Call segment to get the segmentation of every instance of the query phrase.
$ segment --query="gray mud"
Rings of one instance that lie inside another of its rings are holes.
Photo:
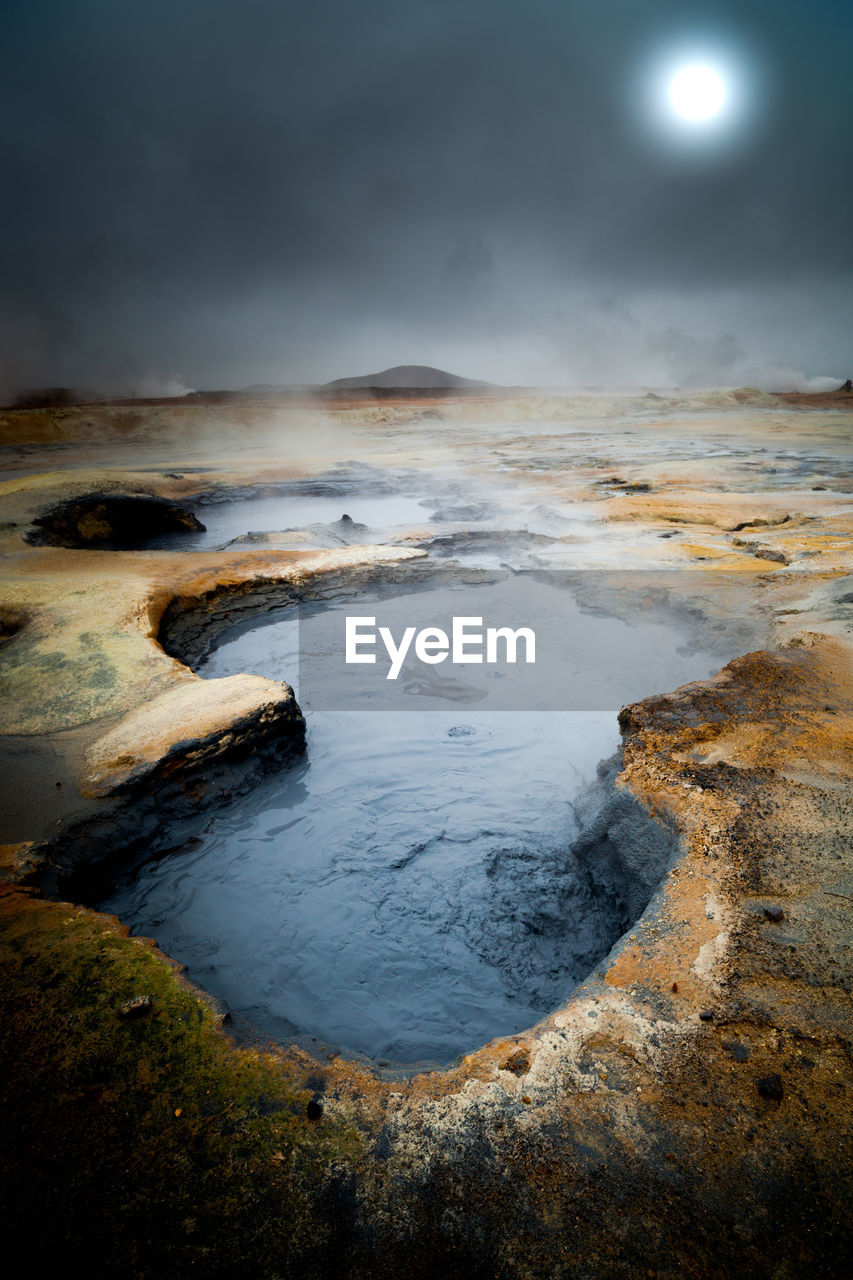
[[[564,1002],[642,912],[676,853],[672,833],[595,782],[598,763],[618,749],[618,703],[593,711],[486,711],[468,706],[428,705],[422,709],[354,711],[322,709],[308,715],[306,756],[171,839],[169,850],[138,865],[92,898],[188,967],[191,977],[262,1035],[398,1064],[446,1064],[494,1037],[523,1031]],[[245,620],[224,634],[205,658],[203,619],[172,618],[172,645],[211,679],[247,670],[294,682],[298,653],[298,625],[292,614],[279,621]],[[609,626],[629,636],[637,697],[670,687],[675,668],[684,680],[709,675],[744,636],[718,637],[714,653],[695,645],[695,617],[667,607],[668,622],[627,627],[611,615]],[[597,598],[587,615],[598,635],[605,610]],[[578,802],[589,812],[591,788],[596,801],[589,822],[578,818]]]

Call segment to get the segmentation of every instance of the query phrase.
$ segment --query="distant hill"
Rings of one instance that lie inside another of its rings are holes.
[[[492,385],[462,377],[428,366],[395,366],[378,373],[334,380],[324,385],[328,389],[354,390],[372,388],[400,388],[422,390],[455,389],[462,388],[484,388]]]

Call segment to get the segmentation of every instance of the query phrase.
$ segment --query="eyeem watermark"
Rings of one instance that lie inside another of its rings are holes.
[[[329,601],[303,605],[298,622],[298,662],[285,670],[294,672],[299,702],[304,711],[392,710],[423,711],[471,706],[486,711],[617,711],[621,706],[709,675],[736,654],[759,647],[761,633],[747,618],[730,620],[722,629],[705,611],[719,581],[731,581],[733,573],[656,571],[648,572],[517,570],[453,566],[400,584],[381,582],[376,590],[344,591],[334,582]]]
[[[347,616],[345,620],[345,660],[347,664],[375,664],[377,660],[376,647],[381,642],[391,663],[385,679],[396,681],[411,650],[419,661],[432,666],[449,660],[453,665],[515,663],[519,660],[519,649],[523,647],[524,663],[534,664],[536,660],[536,639],[534,629],[524,626],[515,629],[505,626],[483,628],[483,616],[453,616],[450,633],[439,627],[429,626],[419,629],[414,626],[406,626],[397,642],[390,627],[376,625],[376,616]]]

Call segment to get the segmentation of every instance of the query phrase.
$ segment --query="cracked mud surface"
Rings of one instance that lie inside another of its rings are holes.
[[[13,783],[4,801],[2,1084],[7,1230],[26,1230],[34,1266],[80,1259],[100,1274],[355,1277],[844,1276],[851,1246],[851,793],[851,416],[745,392],[698,399],[441,405],[429,419],[413,404],[293,410],[314,427],[313,456],[284,456],[258,434],[247,450],[223,409],[203,446],[203,409],[157,410],[127,438],[104,410],[35,415],[29,448],[8,456],[22,470],[2,486],[3,751]],[[299,723],[286,685],[247,675],[217,696],[156,640],[166,610],[213,619],[345,572],[383,573],[431,557],[436,537],[506,560],[524,554],[545,567],[724,569],[718,592],[702,588],[705,616],[731,619],[747,596],[770,629],[766,647],[733,660],[719,675],[624,708],[622,765],[607,807],[589,815],[588,850],[639,875],[637,831],[624,806],[638,806],[677,836],[682,851],[639,920],[567,1003],[523,1034],[492,1041],[449,1070],[387,1080],[355,1062],[255,1041],[236,1049],[220,1028],[221,1013],[150,943],[129,937],[117,921],[39,892],[86,855],[85,830],[122,844],[163,806],[205,807],[221,785],[251,785],[261,735],[298,749]],[[302,482],[353,456],[448,515],[413,527],[331,544],[329,525],[281,541],[197,552],[76,550],[27,545],[23,537],[44,512],[92,492],[148,493],[197,512],[195,497],[240,486]],[[121,1011],[140,994],[152,999],[136,1017]],[[3,424],[27,443],[25,414]]]

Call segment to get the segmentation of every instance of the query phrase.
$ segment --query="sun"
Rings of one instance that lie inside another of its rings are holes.
[[[672,75],[668,85],[668,97],[670,105],[680,118],[691,123],[704,123],[719,116],[726,104],[728,94],[726,82],[718,70],[708,64],[694,63],[682,66]]]

